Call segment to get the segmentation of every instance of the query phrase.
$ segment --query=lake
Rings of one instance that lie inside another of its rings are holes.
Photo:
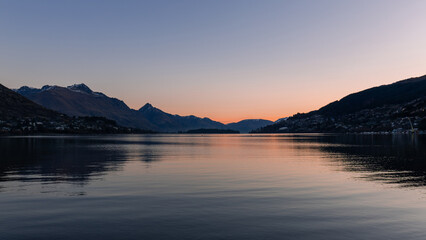
[[[310,134],[256,135],[181,135],[52,136],[0,137],[0,239],[245,239],[426,239],[426,137],[421,135],[332,135]]]

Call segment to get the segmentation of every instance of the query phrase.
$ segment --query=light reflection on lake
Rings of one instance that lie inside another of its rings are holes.
[[[422,136],[368,136],[352,135],[291,134],[287,135],[167,135],[73,136],[38,137],[0,137],[0,239],[370,239],[426,239],[426,138]]]

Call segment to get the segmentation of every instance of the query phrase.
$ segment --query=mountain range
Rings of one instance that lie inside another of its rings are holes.
[[[92,91],[86,84],[76,84],[66,87],[46,85],[39,89],[25,86],[15,90],[19,94],[45,107],[65,114],[71,116],[99,116],[114,120],[120,125],[124,126],[161,132],[182,132],[194,129],[232,129],[244,133],[267,125],[272,123],[271,121],[258,119],[250,119],[241,121],[237,123],[225,124],[206,118],[202,118],[194,116],[183,116],[167,113],[155,107],[148,103],[138,110],[129,108],[124,102],[118,99],[110,97],[100,92]]]
[[[426,130],[426,75],[420,77],[412,78],[396,82],[391,84],[375,87],[351,94],[337,101],[335,101],[317,110],[306,113],[294,115],[288,118],[284,118],[275,123],[261,128],[254,131],[259,133],[282,132],[376,132],[380,131],[387,132],[395,132],[415,129]]]
[[[7,88],[0,84],[0,134],[19,134],[42,133],[124,133],[135,132],[133,129],[125,128],[118,126],[114,121],[101,117],[70,117],[64,114],[51,110],[39,105],[17,93]]]
[[[123,101],[92,90],[84,84],[75,84],[67,87],[53,86],[46,85],[39,89],[25,86],[13,91],[0,84],[0,128],[5,129],[12,127],[19,129],[33,129],[38,121],[43,129],[66,129],[76,131],[83,128],[86,132],[90,129],[132,129],[143,129],[161,132],[187,132],[191,130],[232,131],[260,133],[287,132],[396,132],[409,130],[426,130],[426,75],[372,88],[348,95],[317,110],[280,119],[274,122],[260,119],[247,119],[236,123],[224,124],[210,119],[193,116],[180,116],[164,112],[148,103],[137,110],[129,108]]]

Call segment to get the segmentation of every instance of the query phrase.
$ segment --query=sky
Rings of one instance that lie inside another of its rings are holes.
[[[417,0],[310,0],[279,1],[269,0],[194,0],[110,1],[83,0],[37,0],[0,0],[0,83],[10,88],[17,88],[24,85],[35,87],[46,85],[67,86],[76,83],[85,83],[92,89],[123,100],[132,108],[138,109],[148,102],[168,113],[206,117],[227,123],[249,118],[260,118],[272,120],[317,109],[348,94],[368,88],[426,74],[426,1]]]

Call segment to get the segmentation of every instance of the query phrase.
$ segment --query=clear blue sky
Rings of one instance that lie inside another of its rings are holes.
[[[346,0],[244,1],[231,0],[221,1],[159,1],[87,1],[0,0],[0,83],[12,88],[24,85],[39,87],[46,84],[65,85],[84,82],[93,89],[124,100],[130,107],[137,108],[148,102],[166,111],[184,115],[193,114],[227,122],[248,118],[264,118],[273,120],[299,112],[310,111],[352,92],[413,76],[426,75],[426,1],[405,0],[397,1],[388,0],[350,1]]]

